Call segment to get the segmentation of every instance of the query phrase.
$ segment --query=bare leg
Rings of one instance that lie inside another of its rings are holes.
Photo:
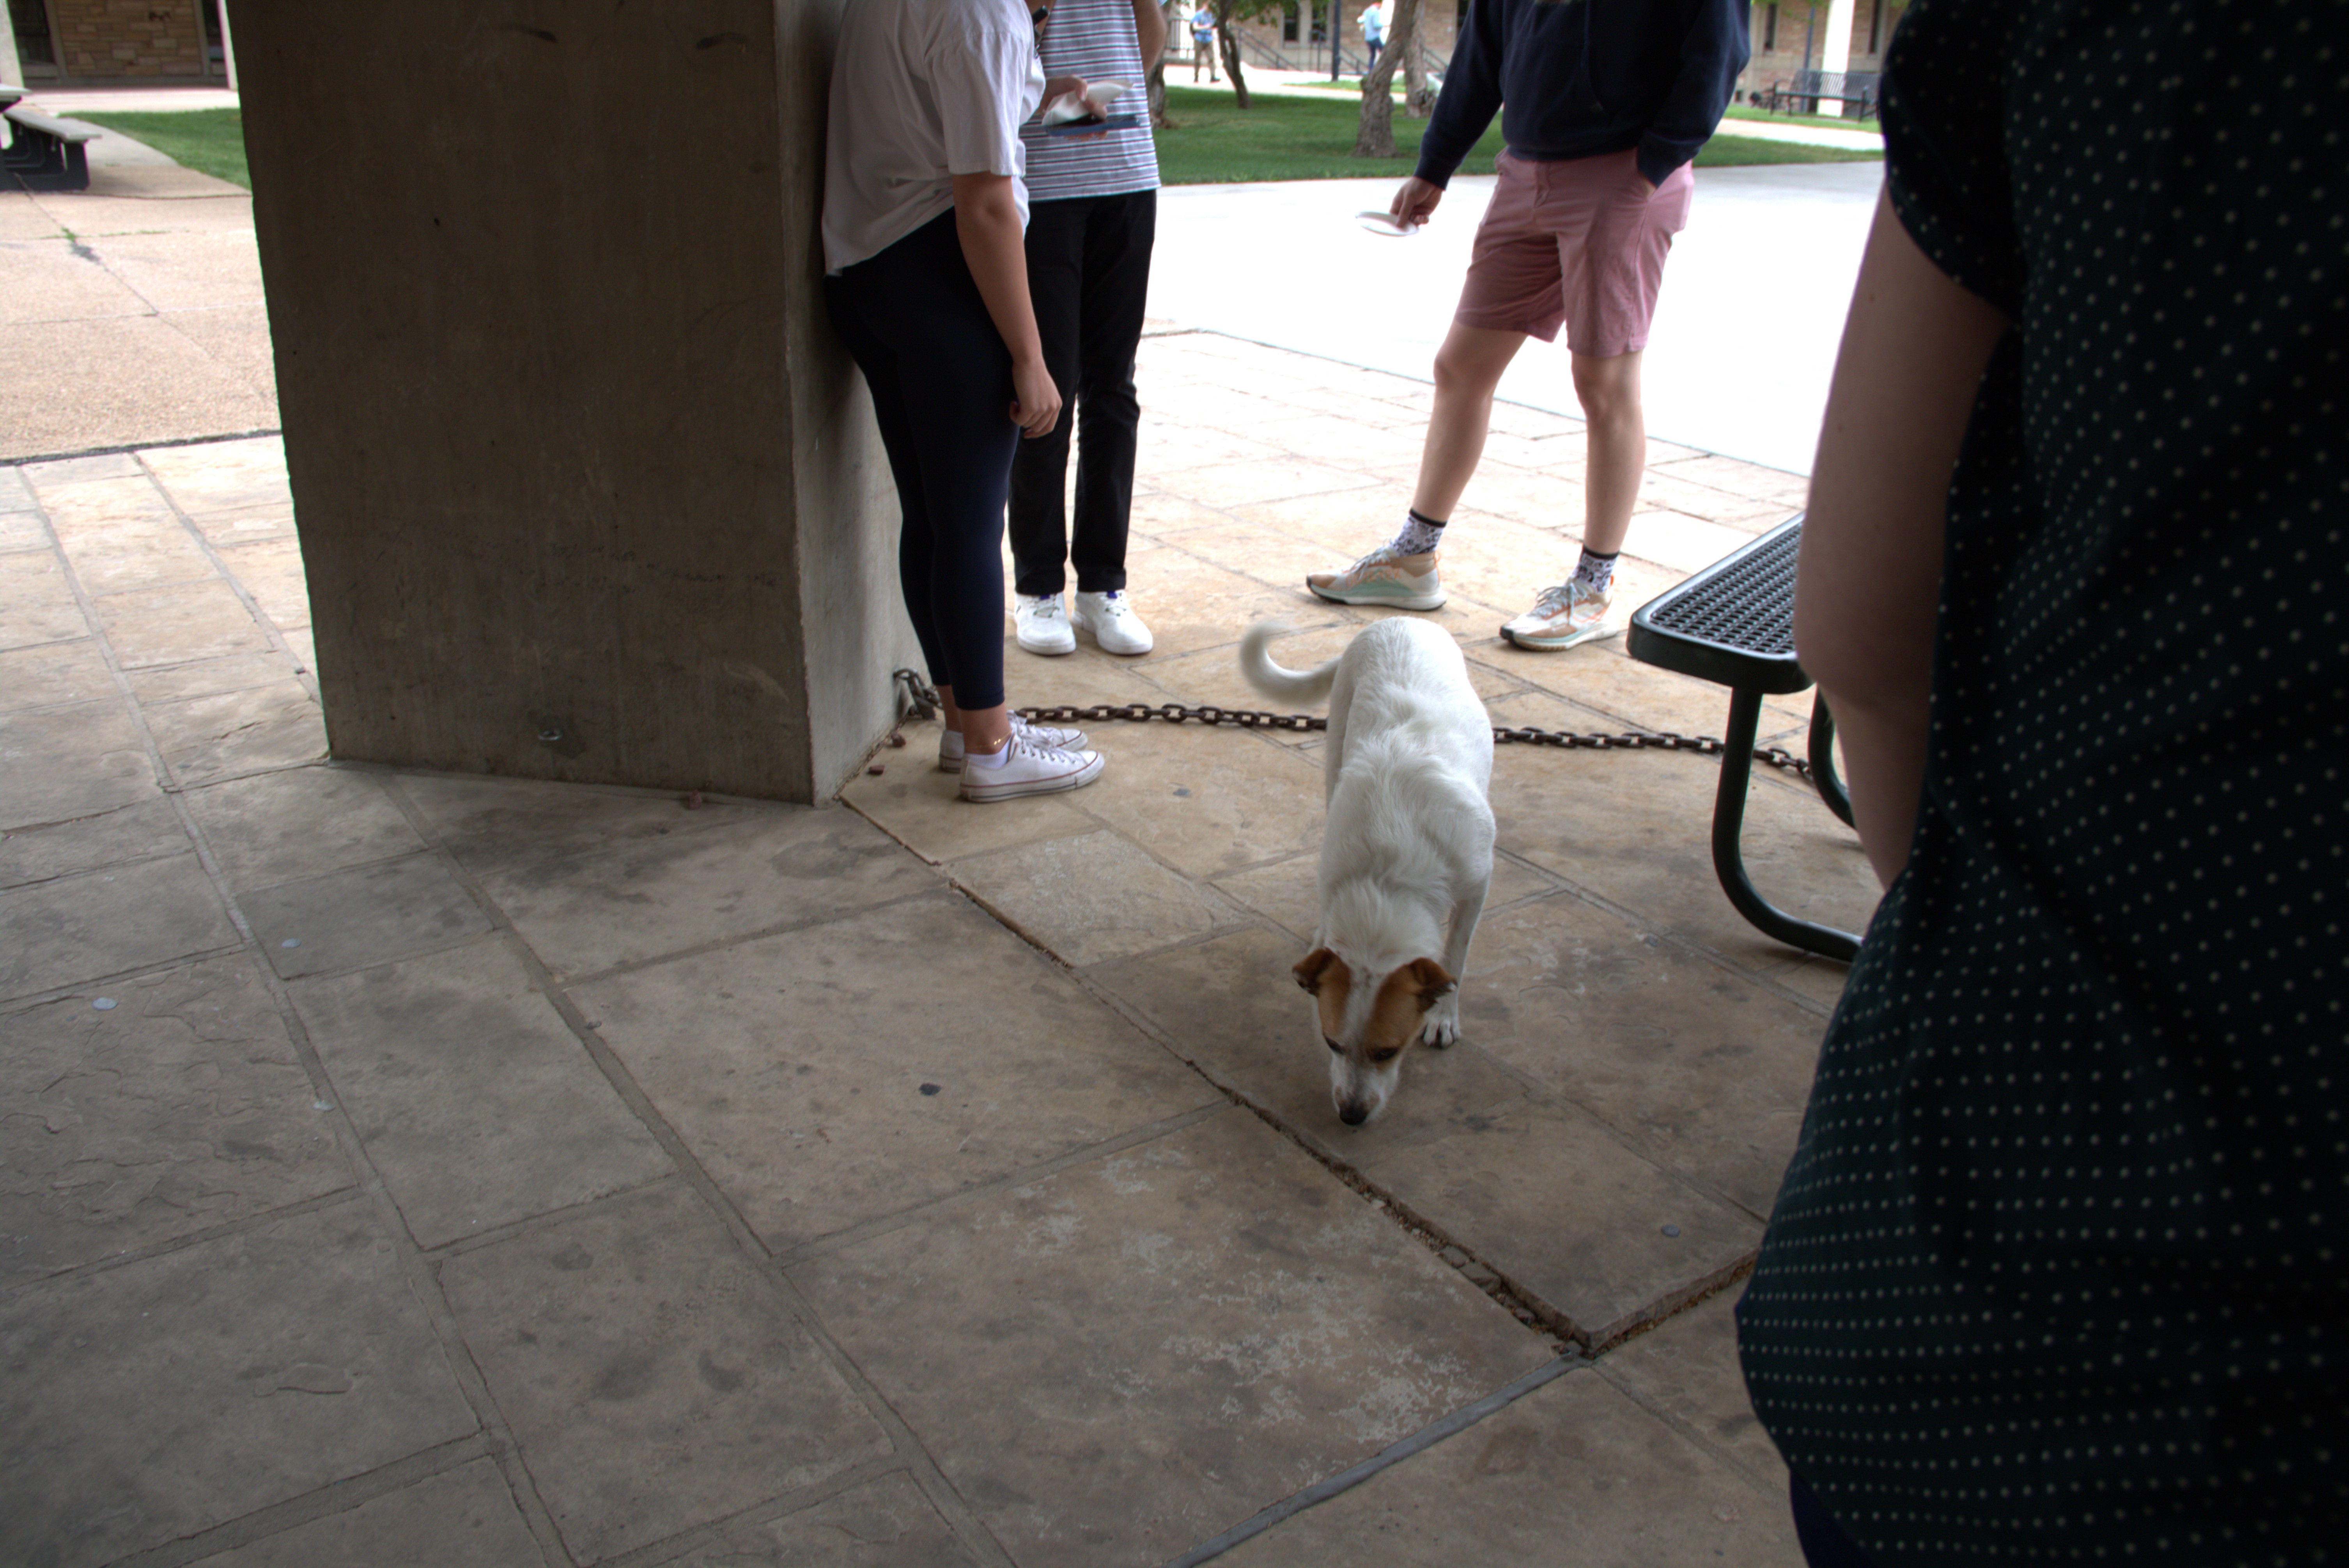
[[[1413,510],[1433,521],[1447,521],[1478,464],[1487,435],[1492,400],[1499,380],[1525,340],[1526,334],[1469,326],[1454,321],[1434,361],[1434,397],[1413,503]]]
[[[963,710],[955,704],[951,686],[942,686],[937,688],[943,707],[946,728],[963,735],[966,751],[990,756],[1002,749],[1011,735],[1008,705],[1000,705],[983,710]]]
[[[1645,440],[1640,376],[1640,350],[1606,358],[1571,356],[1574,386],[1586,416],[1587,454],[1585,547],[1599,555],[1614,555],[1624,544],[1644,469]]]

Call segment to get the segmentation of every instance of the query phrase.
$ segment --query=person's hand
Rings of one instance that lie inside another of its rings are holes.
[[[1048,78],[1040,109],[1048,108],[1060,100],[1072,95],[1079,99],[1085,110],[1088,118],[1097,119],[1102,118],[1086,96],[1090,83],[1084,78],[1077,76],[1063,76]]]
[[[1009,418],[1022,428],[1025,438],[1035,439],[1050,433],[1058,422],[1062,402],[1058,387],[1041,359],[1023,363],[1015,361],[1013,368],[1015,400],[1009,408]]]
[[[1443,189],[1414,175],[1406,178],[1390,207],[1390,214],[1399,225],[1415,227],[1424,223],[1441,201],[1444,193]]]

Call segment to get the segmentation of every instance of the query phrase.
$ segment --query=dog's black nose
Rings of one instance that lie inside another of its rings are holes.
[[[1369,1119],[1369,1111],[1365,1107],[1349,1105],[1340,1109],[1339,1113],[1342,1122],[1350,1126],[1361,1126]]]

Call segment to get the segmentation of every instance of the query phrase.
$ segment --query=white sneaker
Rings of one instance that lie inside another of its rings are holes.
[[[1557,651],[1619,634],[1623,626],[1610,618],[1611,589],[1599,590],[1577,578],[1544,590],[1533,609],[1502,625],[1502,637],[1520,647],[1539,651]]]
[[[1015,734],[1007,746],[1009,755],[999,769],[968,764],[961,772],[960,794],[965,800],[982,803],[1076,789],[1095,780],[1105,765],[1104,758],[1091,749],[1070,750],[1040,746]]]
[[[1056,655],[1072,653],[1076,645],[1074,632],[1064,610],[1060,593],[1047,596],[1019,595],[1015,614],[1015,628],[1018,645],[1029,652],[1045,655]]]
[[[1377,605],[1415,611],[1436,610],[1447,601],[1436,569],[1440,552],[1432,550],[1415,554],[1401,553],[1392,542],[1379,547],[1342,570],[1309,573],[1306,581],[1309,590],[1323,600],[1352,605]]]
[[[1076,627],[1092,633],[1103,652],[1122,655],[1137,655],[1150,652],[1154,645],[1154,635],[1133,609],[1123,590],[1100,593],[1077,593],[1071,618]]]
[[[1016,713],[1009,715],[1012,736],[1049,748],[1072,750],[1084,748],[1090,738],[1081,729],[1033,725]],[[938,769],[951,773],[962,771],[965,766],[966,748],[964,737],[957,731],[947,729],[942,733],[938,755]]]

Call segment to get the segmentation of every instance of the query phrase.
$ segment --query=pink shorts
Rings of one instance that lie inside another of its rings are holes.
[[[1571,352],[1591,357],[1609,357],[1644,348],[1673,234],[1685,226],[1694,190],[1692,169],[1684,164],[1653,190],[1637,169],[1634,150],[1568,160],[1535,161],[1504,151],[1498,161],[1498,183],[1477,233],[1455,320],[1470,326],[1523,333],[1550,342],[1566,324]]]

